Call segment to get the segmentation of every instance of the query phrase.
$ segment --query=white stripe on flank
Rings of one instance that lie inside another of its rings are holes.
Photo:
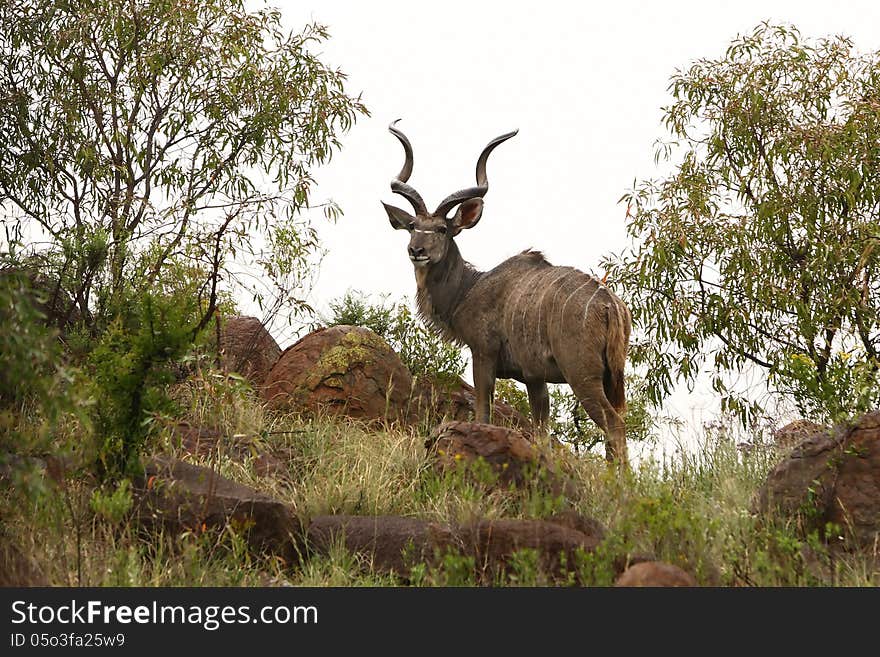
[[[547,293],[562,279],[568,276],[571,272],[568,270],[563,270],[563,272],[549,283],[545,288],[538,302],[537,330],[539,341],[543,338],[541,321],[544,302]],[[547,379],[546,361],[542,356],[541,361],[541,365],[543,372],[543,378]],[[550,332],[548,327],[545,343],[548,348],[552,352],[550,348]],[[556,293],[558,293],[558,288],[554,293],[554,299]],[[551,322],[552,320],[552,307],[551,309]]]
[[[561,324],[561,316],[556,311],[558,294],[563,290],[569,279],[573,277],[576,279],[580,272],[574,268],[566,267],[566,276],[559,286],[551,300],[551,313],[559,319],[559,323]]]
[[[522,310],[521,319],[521,325],[522,335],[526,341],[528,341],[526,316],[529,309],[534,307],[533,303],[532,305],[525,305]],[[549,273],[553,272],[552,268],[548,268],[547,270],[542,271],[535,281],[533,279],[533,283],[539,290],[541,289],[540,280]],[[539,325],[534,326],[538,332],[536,339],[540,339],[540,329]]]
[[[538,339],[542,338],[541,331],[542,326],[541,323],[543,305],[546,295],[555,284],[562,278],[568,275],[570,273],[566,271],[554,279],[546,286],[537,302],[538,309],[537,324]],[[553,268],[551,271],[555,270],[557,268]],[[549,337],[549,331],[548,333],[548,339]]]
[[[551,308],[555,308],[557,294],[564,288],[565,282],[564,280],[563,283],[557,288],[551,301]],[[565,275],[559,278],[565,278],[574,273],[573,269],[566,267]]]
[[[592,302],[599,290],[604,289],[604,285],[600,283],[594,292],[589,299],[586,305],[583,318],[583,321],[586,322],[589,309]]]
[[[514,291],[511,295],[511,298],[509,312],[509,316],[505,318],[505,325],[508,341],[513,335],[514,321],[519,303],[522,299],[524,292],[528,287],[526,284],[526,278],[522,278],[518,282]],[[532,281],[537,275],[544,273],[542,269],[532,273],[531,277]],[[518,291],[520,292],[515,303],[513,300],[513,296]]]
[[[569,295],[560,312],[559,317],[561,322],[564,315],[565,309],[567,305],[570,300],[578,291],[586,286],[591,283],[596,282],[591,278],[577,288]]]

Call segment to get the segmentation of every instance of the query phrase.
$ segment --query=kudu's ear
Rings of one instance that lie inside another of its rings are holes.
[[[404,210],[394,206],[381,202],[387,212],[390,223],[394,229],[399,229],[410,230],[415,218],[410,214]]]
[[[461,230],[471,228],[477,224],[481,217],[484,204],[482,198],[471,198],[460,204],[452,220],[453,235],[457,235]]]

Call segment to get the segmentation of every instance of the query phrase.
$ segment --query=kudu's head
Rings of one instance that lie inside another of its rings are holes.
[[[483,196],[488,192],[488,182],[486,174],[486,164],[491,151],[498,145],[517,134],[518,130],[507,133],[492,140],[484,149],[478,159],[476,171],[477,186],[460,190],[446,197],[433,213],[429,212],[420,194],[407,183],[413,168],[413,152],[409,140],[396,126],[397,120],[390,124],[389,129],[402,143],[406,157],[403,169],[391,183],[392,191],[406,198],[414,208],[415,214],[383,202],[392,227],[409,231],[411,235],[408,250],[410,259],[417,268],[439,263],[445,258],[452,240],[461,230],[473,227],[480,219],[483,208]],[[453,209],[457,210],[452,217],[447,216]]]

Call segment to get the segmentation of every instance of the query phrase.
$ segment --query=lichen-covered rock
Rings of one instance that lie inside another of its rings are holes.
[[[822,534],[829,522],[838,526],[847,546],[855,548],[872,549],[880,538],[880,412],[876,411],[862,416],[854,424],[837,426],[833,432],[818,431],[800,443],[768,476],[758,495],[756,502],[759,510],[765,513],[772,510],[798,519],[805,533],[817,530]]]
[[[651,561],[646,561],[632,565],[623,572],[615,583],[615,587],[695,587],[699,584],[693,576],[677,566],[663,562]]]
[[[271,407],[296,411],[337,413],[360,419],[409,421],[414,417],[410,402],[413,384],[411,375],[398,356],[382,338],[367,328],[339,325],[312,332],[284,351],[265,381],[263,396]]]
[[[256,317],[241,316],[228,318],[222,326],[220,341],[221,360],[225,369],[242,375],[258,388],[263,384],[269,372],[281,355],[281,349],[275,340],[260,321]]]

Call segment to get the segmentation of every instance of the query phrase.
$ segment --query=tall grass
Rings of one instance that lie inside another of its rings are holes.
[[[215,427],[224,437],[213,454],[196,457],[182,452],[169,430],[158,431],[152,449],[217,469],[224,475],[284,500],[302,518],[323,514],[402,515],[455,524],[479,518],[548,517],[564,509],[597,519],[605,526],[607,537],[598,550],[576,566],[581,581],[597,585],[611,584],[622,567],[635,559],[652,558],[674,563],[693,573],[701,584],[731,586],[828,585],[877,585],[877,565],[868,558],[829,552],[818,540],[800,537],[791,521],[760,517],[753,513],[753,498],[768,472],[781,456],[774,447],[755,441],[747,452],[725,431],[707,430],[700,448],[664,458],[644,458],[631,473],[621,475],[596,457],[557,450],[554,457],[570,480],[565,499],[536,484],[523,490],[490,489],[475,478],[438,475],[427,466],[423,432],[393,425],[377,426],[329,416],[313,418],[269,413],[254,394],[236,381],[208,374],[175,390],[183,418],[194,425]],[[15,544],[42,573],[48,583],[58,585],[306,585],[397,585],[404,581],[375,571],[363,557],[346,553],[342,545],[302,563],[289,564],[269,555],[254,555],[233,530],[195,535],[146,534],[128,521],[95,510],[93,481],[83,475],[34,497],[7,488],[0,500],[4,540]],[[449,554],[438,571],[415,569],[408,581],[422,585],[468,584],[468,564]],[[517,555],[502,584],[550,584],[526,554]],[[283,465],[279,471],[260,475],[256,460],[261,453],[270,453]]]

